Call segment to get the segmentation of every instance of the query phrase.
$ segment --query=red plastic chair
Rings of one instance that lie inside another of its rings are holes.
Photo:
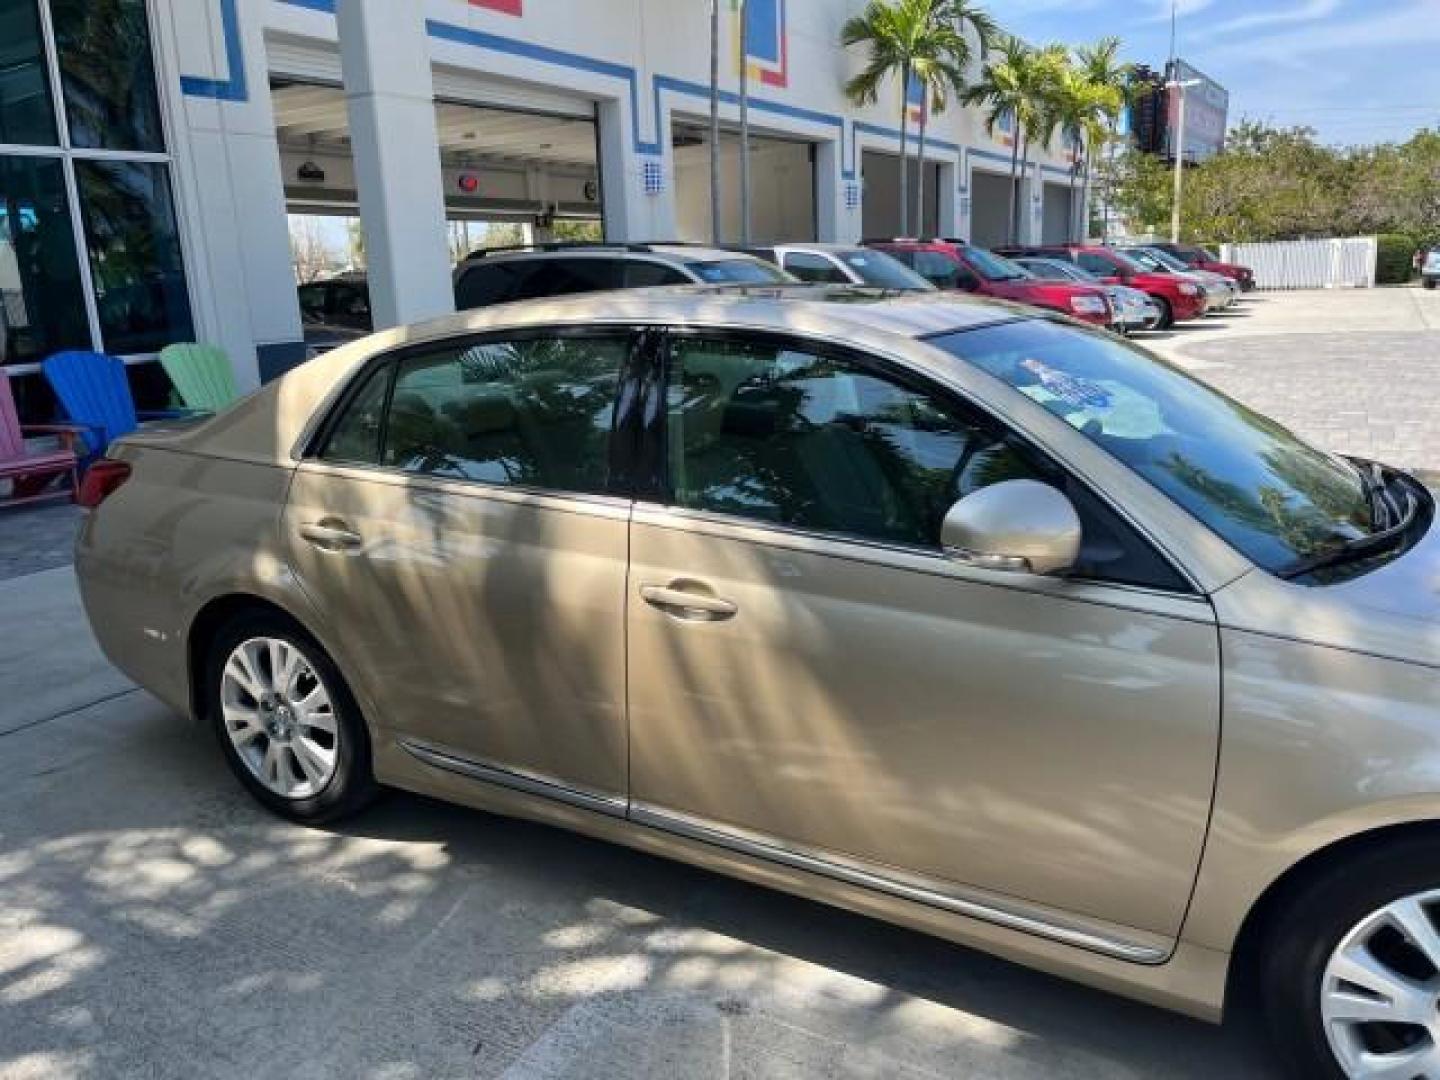
[[[78,456],[75,448],[82,441],[84,429],[73,425],[20,425],[8,377],[0,373],[0,480],[10,480],[12,490],[8,499],[0,499],[0,507],[13,506],[49,499],[68,498],[73,499],[78,486]],[[45,434],[59,436],[60,449],[35,452],[26,446],[25,436]],[[70,480],[69,488],[48,489],[53,482],[66,475]]]

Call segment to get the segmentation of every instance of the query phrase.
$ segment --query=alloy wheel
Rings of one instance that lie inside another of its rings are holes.
[[[220,682],[221,708],[226,732],[233,747],[252,775],[273,793],[287,799],[309,799],[324,790],[337,771],[340,732],[331,695],[309,658],[293,643],[276,637],[256,637],[244,641],[234,648],[223,667]]]
[[[1440,889],[1397,899],[1365,917],[1342,938],[1326,965],[1321,986],[1321,1012],[1327,1041],[1344,1073],[1353,1080],[1440,1080],[1440,933],[1435,920],[1440,911]]]

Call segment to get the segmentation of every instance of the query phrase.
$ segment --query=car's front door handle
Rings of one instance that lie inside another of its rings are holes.
[[[344,522],[333,518],[325,518],[318,522],[302,524],[298,530],[301,536],[315,547],[327,552],[340,552],[358,549],[364,543],[361,535],[348,527]]]
[[[669,586],[643,585],[640,589],[640,597],[651,605],[677,617],[700,621],[713,621],[731,618],[738,612],[737,604],[705,592],[691,591],[695,586],[684,587],[685,583],[676,582]]]

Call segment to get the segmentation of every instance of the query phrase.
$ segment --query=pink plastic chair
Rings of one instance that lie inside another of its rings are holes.
[[[82,437],[83,429],[72,425],[20,425],[8,377],[0,373],[0,480],[10,480],[12,490],[8,499],[0,499],[0,507],[14,506],[46,499],[73,498],[78,485],[78,458],[75,447]],[[26,447],[25,436],[43,434],[58,435],[61,444],[60,449],[36,452]],[[69,476],[70,487],[47,490],[53,482],[63,476]]]

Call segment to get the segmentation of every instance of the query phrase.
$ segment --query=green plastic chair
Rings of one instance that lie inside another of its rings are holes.
[[[171,344],[160,351],[160,362],[187,409],[216,412],[231,405],[239,396],[235,385],[233,369],[226,353],[218,347],[200,344]]]

